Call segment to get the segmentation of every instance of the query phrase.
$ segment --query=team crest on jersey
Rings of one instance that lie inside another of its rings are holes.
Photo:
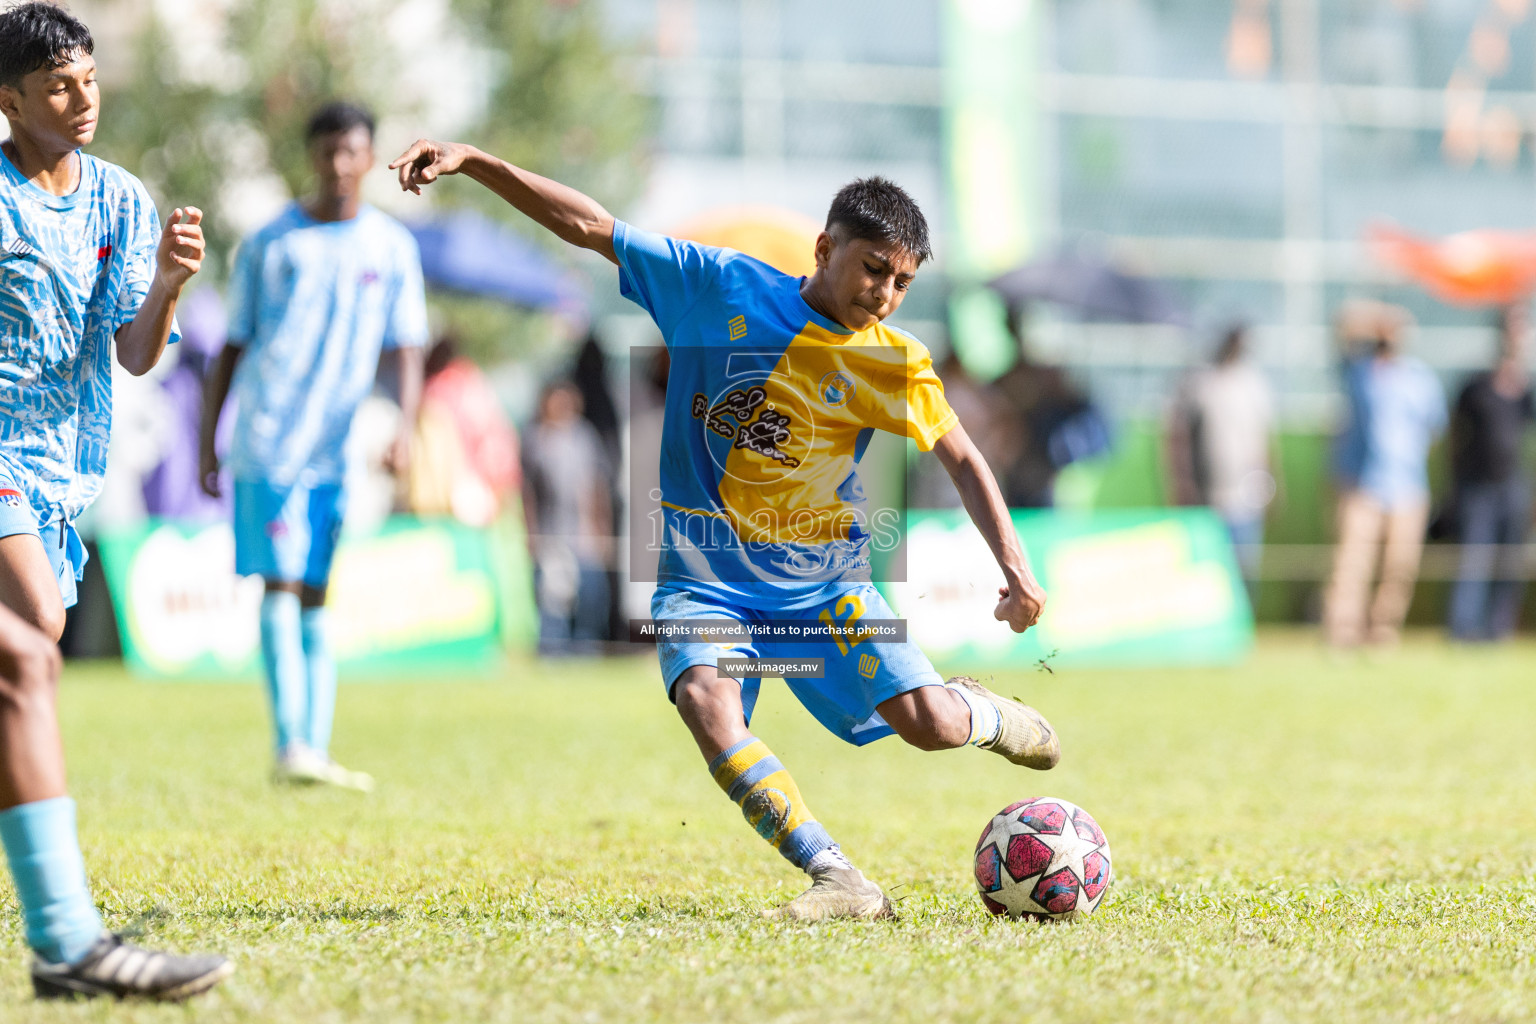
[[[722,437],[733,440],[733,448],[748,450],[772,459],[790,468],[797,468],[801,461],[784,452],[784,446],[792,439],[791,418],[766,402],[766,390],[759,385],[748,388],[733,390],[713,406],[704,394],[696,392],[692,404],[692,416],[705,421],[710,430]]]
[[[0,505],[13,508],[19,508],[23,506],[24,498],[21,492],[11,489],[0,489]]]
[[[838,408],[846,404],[855,390],[855,382],[846,372],[838,370],[827,373],[819,382],[818,389],[823,402],[829,407]]]

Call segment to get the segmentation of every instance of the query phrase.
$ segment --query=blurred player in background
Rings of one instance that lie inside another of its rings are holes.
[[[406,472],[422,384],[423,350],[428,333],[422,272],[416,242],[402,225],[361,200],[363,180],[374,164],[373,117],[358,105],[331,102],[312,115],[306,136],[318,184],[315,196],[290,204],[275,220],[246,239],[237,253],[228,287],[229,340],[209,378],[201,434],[200,473],[204,489],[217,496],[219,464],[214,445],[219,414],[232,385],[238,401],[238,420],[228,464],[233,480],[237,573],[262,575],[267,586],[261,609],[261,648],[274,720],[277,782],[332,784],[367,791],[373,783],[366,773],[345,770],[328,756],[336,696],[335,666],[327,643],[324,605],[331,566],[344,515],[344,449],[358,405],[372,390],[381,358],[395,362],[403,416],[388,460],[395,473]]]
[[[774,914],[792,920],[890,917],[894,910],[880,887],[862,876],[807,809],[790,774],[748,728],[761,673],[721,668],[726,657],[824,657],[825,677],[788,679],[792,691],[824,727],[859,745],[894,733],[923,750],[977,745],[1032,768],[1052,768],[1059,758],[1059,741],[1042,716],[963,677],[944,682],[914,643],[878,641],[860,630],[862,621],[896,618],[870,580],[870,519],[855,467],[874,428],[914,438],[922,450],[936,450],[996,558],[1004,580],[994,615],[1020,633],[1037,621],[1046,597],[1035,581],[994,478],[947,403],[927,352],[917,340],[884,325],[930,252],[925,218],[906,192],[879,177],[856,181],[838,192],[816,245],[816,274],[793,278],[743,254],[656,235],[617,221],[589,197],[466,146],[422,140],[395,161],[403,188],[416,191],[444,174],[465,173],[567,242],[593,250],[619,266],[621,292],[652,314],[672,355],[662,440],[660,576],[651,611],[656,620],[708,620],[742,626],[784,621],[838,625],[843,631],[810,647],[758,639],[735,643],[699,637],[659,643],[664,683],[717,781],[760,835],[812,878],[812,887]]]
[[[204,247],[198,209],[176,209],[162,231],[151,198],[134,175],[79,151],[93,139],[100,110],[92,36],[84,25],[51,3],[26,3],[0,11],[0,107],[11,129],[0,155],[0,809],[0,831],[25,920],[34,989],[39,997],[126,995],[179,1000],[210,988],[233,970],[220,956],[185,957],[137,949],[106,932],[90,895],[77,839],[74,802],[68,797],[55,700],[61,661],[56,647],[84,565],[84,550],[72,524],[101,489],[111,424],[111,361],[114,341],[120,365],[137,376],[150,370],[177,335],[173,314],[182,289],[200,265]]]

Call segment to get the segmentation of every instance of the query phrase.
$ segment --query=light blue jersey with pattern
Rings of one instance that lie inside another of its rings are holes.
[[[54,196],[28,181],[0,150],[0,467],[35,510],[39,525],[76,518],[98,494],[106,465],[112,414],[111,375],[112,341],[116,330],[133,319],[146,298],[155,272],[155,253],[162,229],[153,203],[137,178],[117,166],[80,153],[80,186],[68,196]],[[173,326],[171,341],[180,338]]]
[[[424,345],[429,331],[418,247],[406,227],[374,208],[364,205],[354,219],[336,222],[315,221],[296,201],[272,222],[246,239],[238,251],[229,283],[229,339],[246,347],[231,388],[238,402],[238,419],[228,463],[234,478],[283,484],[337,482],[345,475],[344,450],[356,408],[372,389],[381,350]]]

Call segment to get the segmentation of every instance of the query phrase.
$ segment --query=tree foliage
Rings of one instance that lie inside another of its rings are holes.
[[[402,0],[225,0],[219,54],[193,53],[161,4],[146,11],[134,43],[130,75],[112,75],[123,56],[97,54],[107,72],[102,125],[93,151],[138,173],[160,203],[193,204],[206,210],[211,257],[209,279],[221,280],[242,224],[241,204],[280,181],[292,195],[303,194],[309,174],[301,130],[312,109],[329,98],[357,99],[398,123],[420,124],[420,135],[441,134],[427,119],[435,89],[477,91],[479,113],[462,135],[481,147],[592,192],[605,203],[621,203],[633,196],[645,114],[643,103],[622,86],[614,49],[603,37],[597,5],[556,0],[448,0],[449,30],[487,59],[441,82],[401,73],[413,62],[431,57],[418,39],[404,44],[386,28],[423,5]],[[477,205],[504,217],[506,208],[482,190],[453,181],[430,196],[435,206]]]

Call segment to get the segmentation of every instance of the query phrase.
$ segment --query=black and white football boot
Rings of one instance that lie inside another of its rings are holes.
[[[187,956],[146,950],[124,943],[119,935],[108,933],[103,935],[80,961],[72,964],[56,964],[34,957],[31,973],[35,996],[40,999],[115,997],[172,1002],[181,1001],[206,991],[234,972],[234,965],[218,955]]]

